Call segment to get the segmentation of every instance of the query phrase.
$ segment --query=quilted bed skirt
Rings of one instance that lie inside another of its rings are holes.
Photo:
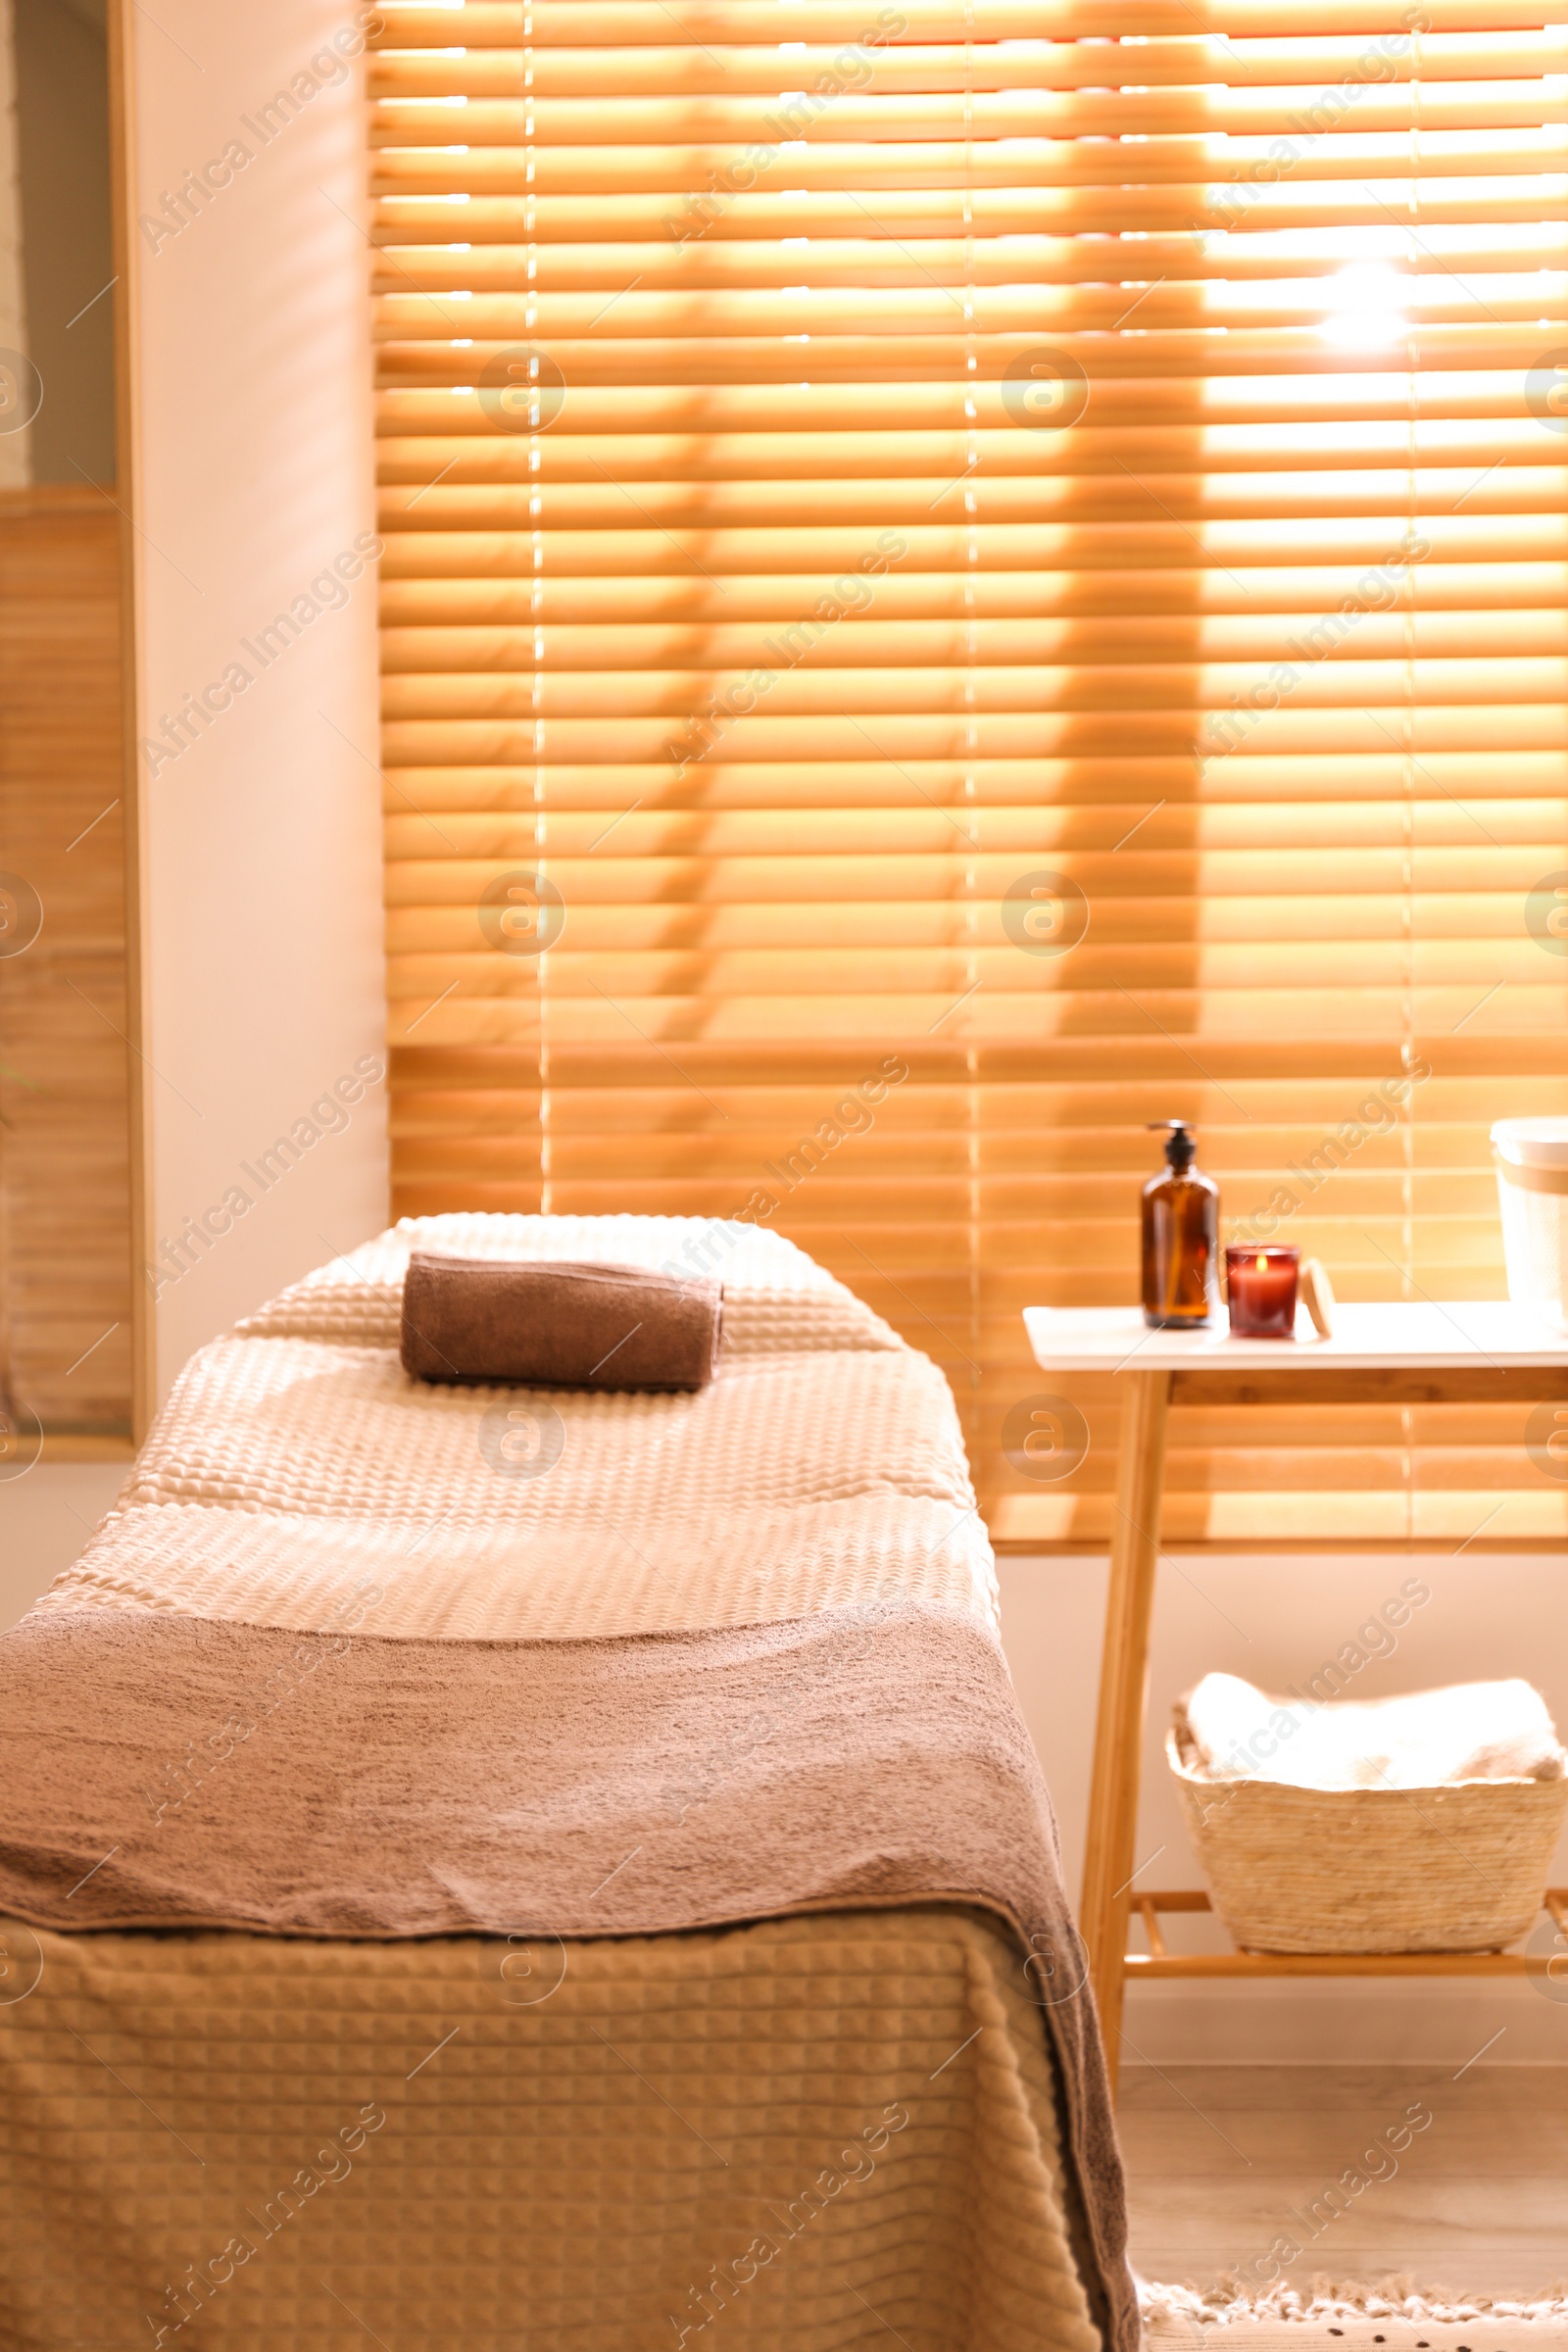
[[[4,1922],[0,2028],[0,2340],[22,2352],[94,2352],[191,2343],[218,2352],[647,2352],[712,2341],[757,2352],[829,2352],[901,2340],[920,2352],[1094,2352],[1099,2343],[1075,2259],[1047,2040],[1013,1943],[985,1918],[951,1909],[899,1908],[680,1935],[558,1942],[461,1936],[390,1943],[313,1942],[221,1932],[57,1934]]]

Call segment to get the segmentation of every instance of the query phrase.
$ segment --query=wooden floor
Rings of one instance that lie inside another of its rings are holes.
[[[1119,2117],[1130,2176],[1133,2261],[1145,2278],[1207,2288],[1228,2271],[1261,2291],[1293,2245],[1279,2276],[1299,2286],[1318,2277],[1371,2283],[1400,2273],[1458,2294],[1521,2297],[1568,2283],[1568,2066],[1478,2066],[1455,2081],[1445,2067],[1232,2066],[1133,2067],[1123,2073]],[[1401,2126],[1431,2118],[1400,2150]]]

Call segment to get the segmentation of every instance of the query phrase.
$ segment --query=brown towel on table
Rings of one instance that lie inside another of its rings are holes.
[[[409,1263],[403,1298],[401,1359],[409,1374],[428,1381],[610,1390],[695,1391],[710,1382],[716,1366],[722,1316],[722,1286],[712,1280],[683,1280],[654,1271],[606,1264],[472,1259],[415,1251]]]

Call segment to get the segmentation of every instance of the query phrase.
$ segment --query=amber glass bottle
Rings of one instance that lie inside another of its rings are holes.
[[[1145,1321],[1155,1329],[1199,1328],[1208,1323],[1214,1306],[1217,1276],[1218,1187],[1196,1168],[1196,1137],[1184,1120],[1151,1122],[1152,1130],[1169,1130],[1165,1148],[1167,1170],[1145,1183],[1142,1196],[1142,1273]]]

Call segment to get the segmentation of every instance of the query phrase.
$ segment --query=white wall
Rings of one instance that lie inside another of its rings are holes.
[[[0,1483],[0,1632],[16,1622],[61,1571],[74,1564],[96,1525],[113,1502],[125,1477],[125,1464],[38,1464],[18,1478]]]
[[[311,597],[311,586],[373,525],[362,70],[354,0],[278,0],[243,9],[218,0],[161,0],[157,12],[126,8],[132,209],[152,223],[131,233],[139,651],[145,734],[169,747],[143,760],[143,883],[153,1249],[206,1215],[210,1246],[161,1288],[156,1310],[160,1396],[192,1349],[292,1279],[386,1223],[384,1088],[375,1084],[351,1112],[310,1113],[339,1078],[383,1050],[374,564]],[[161,197],[238,139],[252,156],[182,226],[161,217]],[[184,748],[159,722],[239,662],[254,680]],[[326,608],[267,667],[243,645],[303,596]],[[266,1191],[241,1168],[295,1128],[300,1160]],[[259,114],[282,89],[294,92],[267,141]]]

